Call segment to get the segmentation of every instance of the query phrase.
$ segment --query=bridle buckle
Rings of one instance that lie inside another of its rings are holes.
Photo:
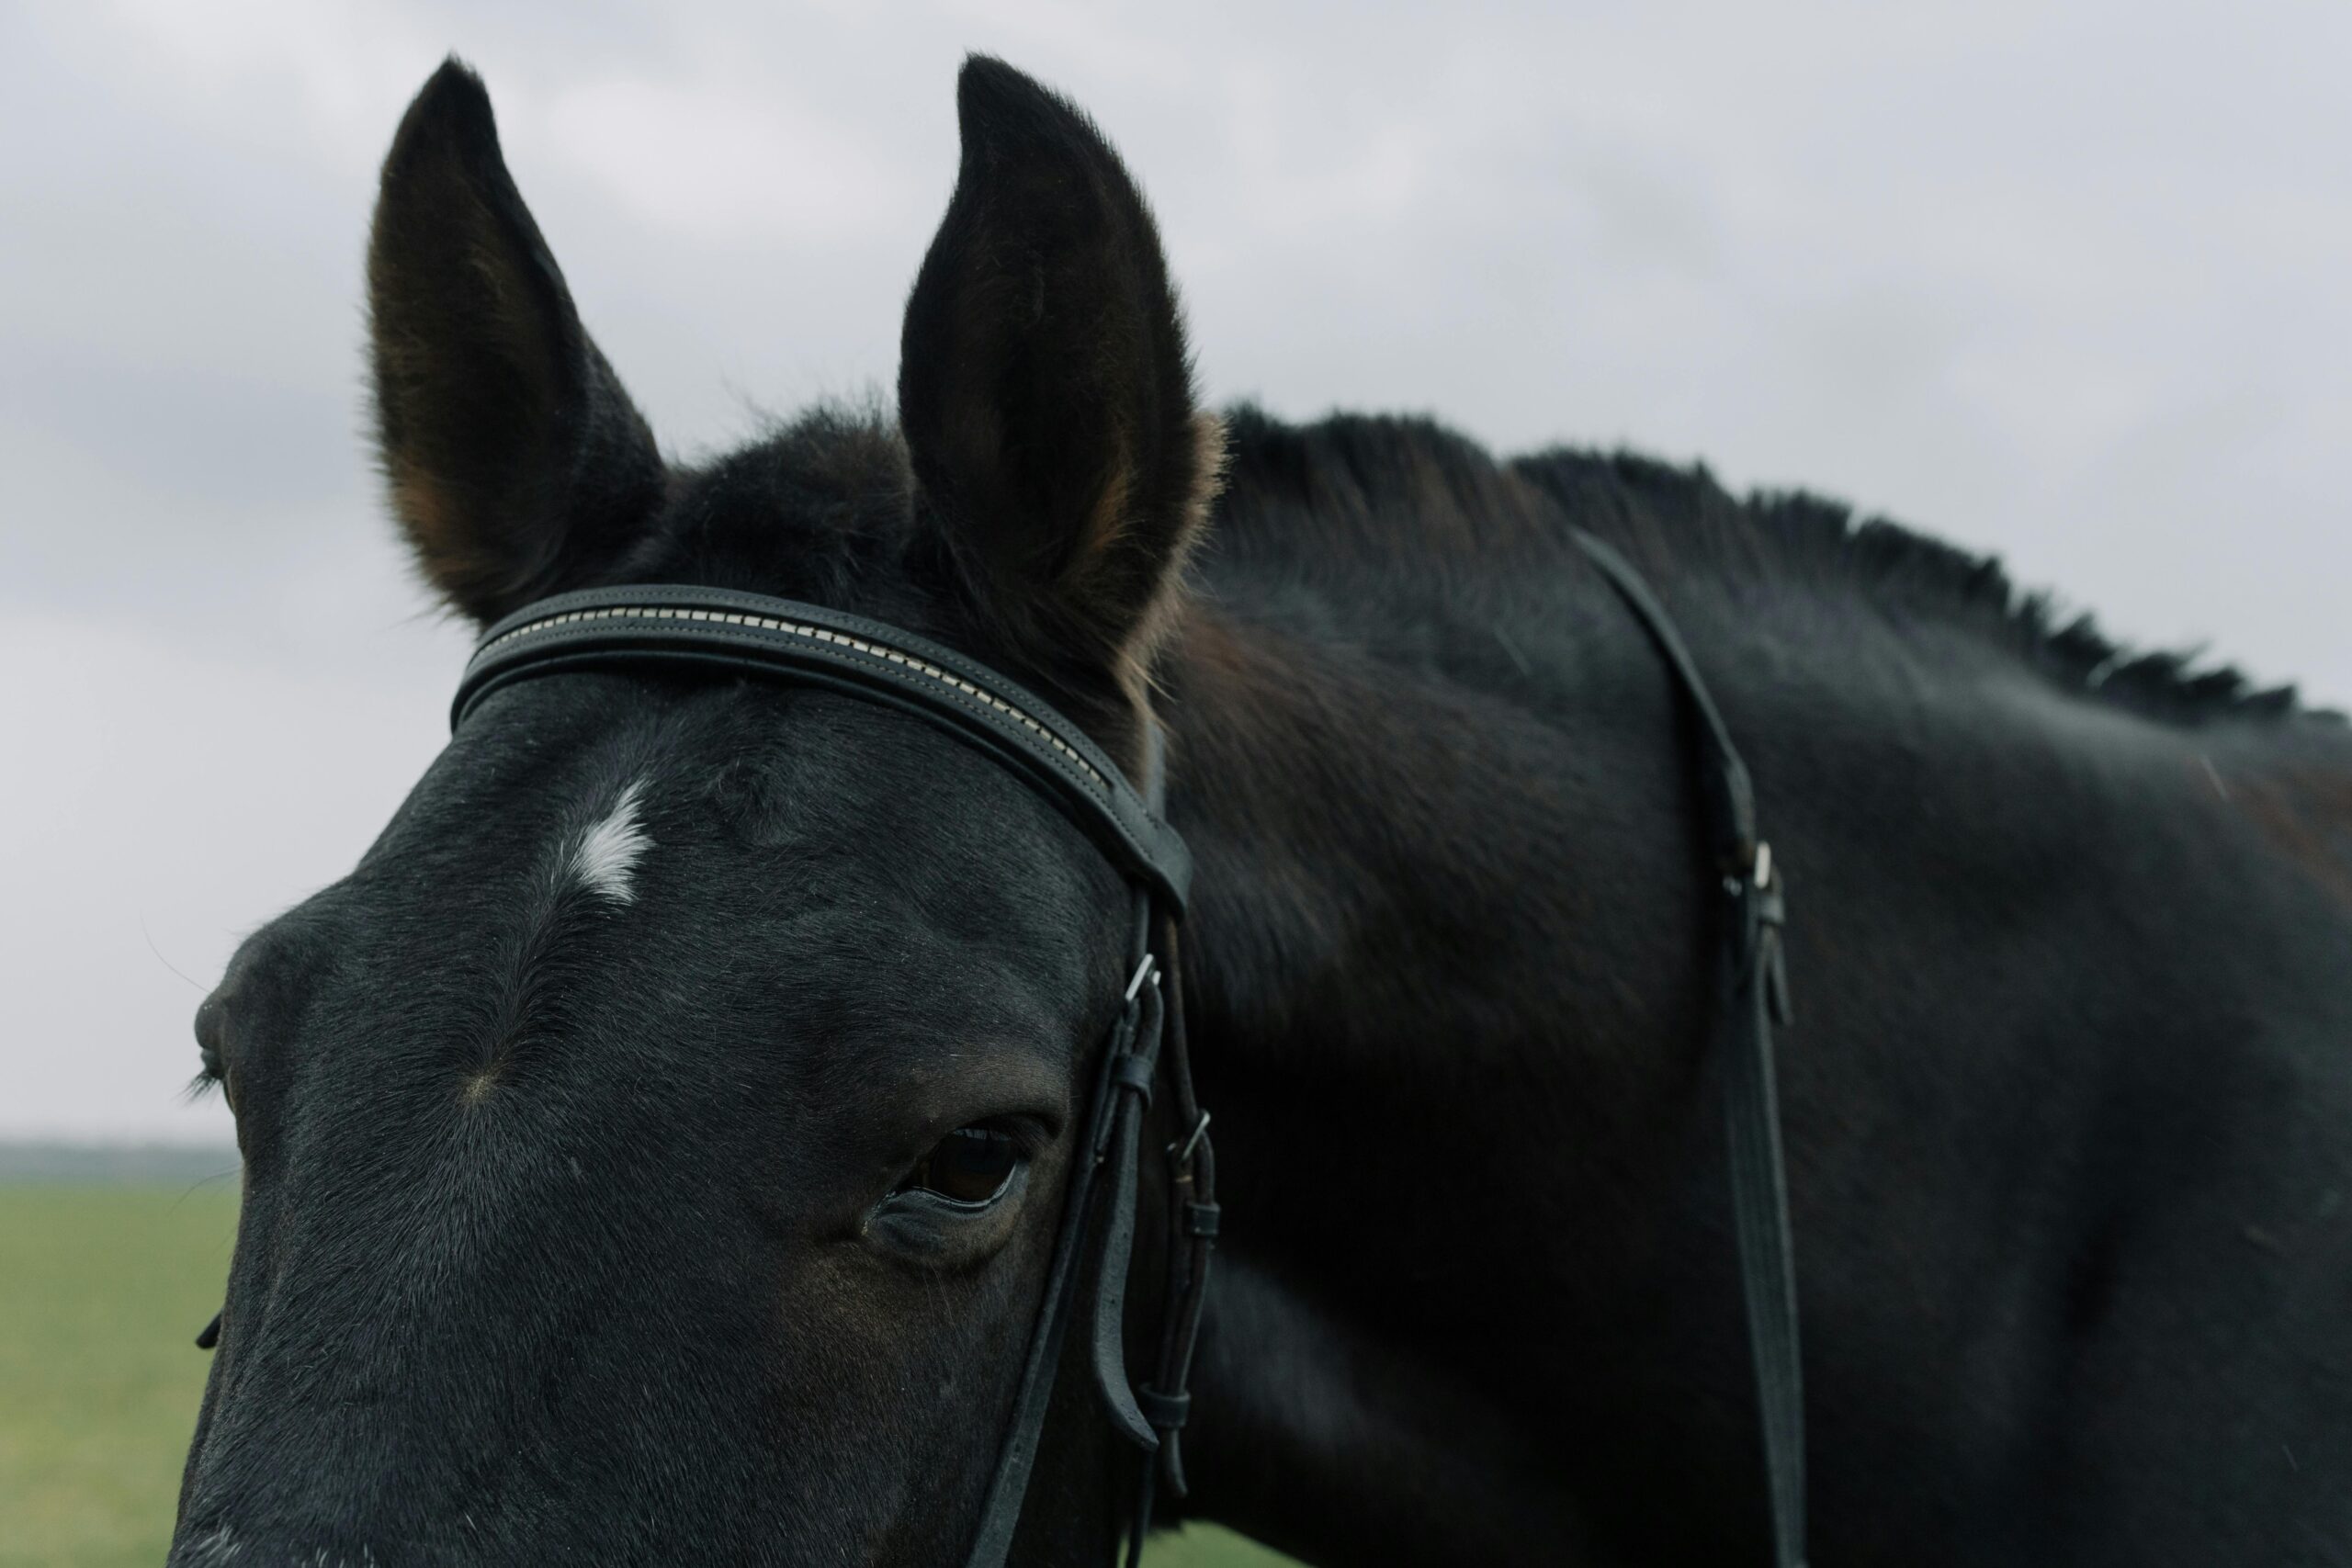
[[[1212,1119],[1209,1111],[1203,1107],[1197,1121],[1187,1138],[1180,1145],[1173,1144],[1168,1146],[1171,1164],[1181,1169],[1189,1165],[1205,1135]]]
[[[1141,988],[1148,980],[1154,985],[1158,984],[1158,966],[1155,955],[1147,951],[1125,987],[1123,996],[1123,1002],[1129,1004],[1134,1003]]]

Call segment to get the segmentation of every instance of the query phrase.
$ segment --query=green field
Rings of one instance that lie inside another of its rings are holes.
[[[163,1186],[0,1185],[0,1568],[157,1568],[167,1544],[181,1461],[203,1384],[207,1359],[191,1339],[217,1307],[234,1230],[237,1192],[233,1179]],[[1152,1568],[1271,1568],[1286,1561],[1229,1536],[1203,1529],[1164,1542],[1151,1554]]]

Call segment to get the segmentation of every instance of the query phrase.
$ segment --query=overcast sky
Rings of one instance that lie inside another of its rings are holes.
[[[2352,490],[2352,6],[917,6],[81,4],[0,6],[0,1136],[225,1138],[225,1112],[176,1098],[196,1063],[187,1019],[242,933],[347,870],[443,739],[445,704],[469,639],[433,613],[395,551],[361,440],[359,268],[376,164],[409,95],[452,49],[486,74],[514,168],[594,332],[671,447],[693,455],[741,438],[763,411],[892,383],[900,302],[956,170],[953,73],[965,50],[997,51],[1091,109],[1156,202],[1211,392],[1306,417],[1335,406],[1434,412],[1502,449],[1568,440],[1704,459],[1735,486],[1805,484],[1984,550],[2140,641],[2199,643],[2337,704],[2352,702],[2345,498]]]

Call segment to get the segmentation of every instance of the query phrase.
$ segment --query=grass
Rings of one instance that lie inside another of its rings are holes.
[[[191,1341],[218,1306],[235,1225],[237,1196],[233,1181],[193,1188],[0,1187],[0,1564],[7,1568],[157,1568],[168,1542],[180,1469],[207,1371],[207,1358]]]
[[[0,1568],[156,1568],[165,1554],[184,1453],[203,1387],[208,1359],[191,1341],[217,1308],[234,1233],[237,1198],[233,1181],[167,1186],[0,1185]],[[1162,1540],[1148,1557],[1151,1568],[1278,1568],[1288,1561],[1223,1532],[1203,1529]]]

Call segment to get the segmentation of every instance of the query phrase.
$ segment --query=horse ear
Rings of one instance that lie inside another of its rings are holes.
[[[1033,664],[1082,680],[1109,676],[1137,699],[1188,549],[1200,532],[1218,479],[1224,437],[1218,422],[1196,412],[1183,330],[1151,215],[1117,157],[1083,114],[1000,61],[972,56],[958,79],[961,166],[950,205],[914,284],[904,321],[899,388],[901,422],[922,500],[936,516],[957,577],[991,626]]]
[[[615,564],[659,503],[666,474],[650,431],[580,322],[566,284],[503,163],[488,95],[479,78],[453,58],[428,81],[406,113],[383,166],[368,262],[374,401],[379,454],[394,510],[426,578],[456,608],[484,624],[538,596],[589,581]]]

